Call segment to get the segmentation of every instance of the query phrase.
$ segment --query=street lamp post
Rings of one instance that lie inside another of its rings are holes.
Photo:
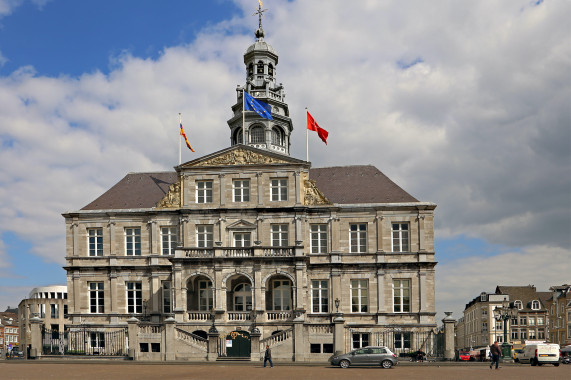
[[[502,354],[504,360],[511,358],[511,351],[512,345],[508,341],[508,334],[507,321],[513,318],[517,315],[517,310],[515,307],[511,306],[506,297],[503,301],[501,307],[496,307],[494,310],[494,316],[497,321],[503,321],[504,337],[502,345]]]

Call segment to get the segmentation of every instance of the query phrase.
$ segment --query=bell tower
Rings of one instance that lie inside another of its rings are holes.
[[[238,85],[236,89],[237,99],[236,104],[232,106],[233,116],[228,122],[231,133],[231,145],[242,144],[289,156],[290,138],[293,127],[289,112],[289,108],[285,100],[285,93],[283,84],[276,82],[276,67],[278,63],[278,56],[273,47],[264,40],[264,32],[262,26],[262,18],[265,11],[260,4],[259,8],[254,15],[259,15],[259,26],[255,33],[256,39],[255,43],[248,47],[244,55],[244,62],[246,69],[246,82],[244,86]],[[258,100],[268,104],[271,108],[272,120],[265,119],[252,111],[243,111],[243,90]]]

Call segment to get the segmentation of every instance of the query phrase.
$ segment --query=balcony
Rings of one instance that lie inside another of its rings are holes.
[[[196,259],[225,258],[238,258],[257,257],[279,258],[295,257],[295,249],[299,248],[303,249],[303,247],[268,247],[256,246],[254,247],[223,247],[201,248],[180,247],[175,250],[175,258]]]

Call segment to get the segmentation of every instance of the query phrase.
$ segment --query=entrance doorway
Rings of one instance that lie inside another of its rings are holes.
[[[229,357],[250,357],[251,351],[251,343],[250,334],[246,331],[240,330],[242,331],[233,331],[226,336],[226,355]]]

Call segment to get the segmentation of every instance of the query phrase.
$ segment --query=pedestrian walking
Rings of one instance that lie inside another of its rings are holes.
[[[269,361],[270,365],[270,368],[273,368],[273,364],[272,359],[271,350],[269,347],[267,344],[264,356],[264,369],[266,366],[267,361]]]
[[[492,369],[495,361],[495,370],[499,369],[498,367],[499,363],[499,359],[501,355],[501,352],[498,341],[495,341],[490,347],[491,360],[490,369]]]

